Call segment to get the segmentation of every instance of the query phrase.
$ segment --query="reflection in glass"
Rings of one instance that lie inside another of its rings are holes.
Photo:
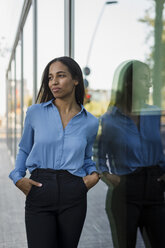
[[[101,118],[101,134],[99,138],[99,149],[98,153],[99,159],[99,168],[103,175],[103,180],[107,183],[108,187],[106,202],[106,210],[111,229],[114,247],[127,248],[133,248],[136,244],[137,229],[140,228],[145,244],[149,247],[163,247],[165,243],[164,228],[165,230],[165,209],[164,205],[165,179],[165,158],[163,154],[160,131],[160,122],[161,112],[158,107],[147,103],[149,98],[149,90],[151,86],[150,77],[150,72],[149,68],[146,64],[136,60],[132,60],[121,63],[115,71],[112,88],[111,100],[107,111]]]

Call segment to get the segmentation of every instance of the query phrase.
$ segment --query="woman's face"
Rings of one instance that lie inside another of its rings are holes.
[[[69,68],[62,63],[60,62],[55,62],[51,64],[49,68],[49,73],[48,77],[49,81],[48,84],[51,91],[53,95],[56,99],[61,98],[71,97],[75,97],[75,87],[78,83],[79,82],[73,79],[72,80],[72,76],[68,69]]]
[[[146,100],[148,98],[149,94],[149,90],[151,86],[150,79],[150,73],[149,68],[146,67],[148,66],[141,66],[136,69],[137,68],[134,68],[133,73],[133,98],[135,98],[137,100]]]

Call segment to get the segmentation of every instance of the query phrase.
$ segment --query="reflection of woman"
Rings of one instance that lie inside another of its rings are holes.
[[[98,125],[98,120],[83,108],[84,91],[84,87],[81,69],[77,63],[72,59],[68,57],[60,57],[49,62],[44,71],[41,87],[37,99],[40,104],[35,104],[28,108],[22,138],[19,146],[20,148],[17,156],[15,169],[10,173],[10,177],[19,189],[23,191],[26,196],[25,216],[28,245],[29,248],[50,248],[54,247],[65,248],[73,248],[77,247],[86,214],[86,196],[87,190],[95,185],[98,181],[98,175],[96,171],[95,164],[91,159],[93,142],[97,133]],[[24,177],[27,168],[31,174],[30,179]]]
[[[147,247],[162,248],[165,246],[165,234],[164,236],[165,224],[164,182],[165,160],[163,154],[160,133],[160,114],[158,110],[155,106],[150,106],[145,103],[149,93],[150,81],[150,75],[148,66],[140,61],[128,61],[121,64],[116,71],[113,84],[113,96],[108,111],[101,117],[102,127],[102,132],[99,142],[99,166],[109,187],[106,202],[106,209],[112,232],[114,247],[127,248],[133,248],[136,244],[137,229],[139,226],[145,241]]]

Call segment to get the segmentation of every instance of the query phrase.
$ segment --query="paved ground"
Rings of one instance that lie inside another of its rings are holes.
[[[10,157],[7,150],[6,144],[4,140],[0,140],[0,248],[27,248],[25,232],[24,219],[24,202],[25,198],[22,192],[21,192],[14,186],[12,182],[8,177],[9,172],[12,170],[13,166],[11,162]],[[111,237],[108,221],[104,209],[105,197],[107,188],[105,184],[100,181],[99,184],[88,192],[88,207],[87,216],[82,234],[78,248],[109,248],[113,247]],[[142,248],[144,247],[140,237],[138,239],[137,248]]]

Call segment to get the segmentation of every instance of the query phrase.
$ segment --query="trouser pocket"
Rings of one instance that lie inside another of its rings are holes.
[[[45,175],[39,175],[34,177],[33,175],[29,178],[31,179],[38,182],[42,184],[43,185],[39,187],[35,185],[33,185],[26,198],[26,205],[30,204],[32,207],[32,205],[39,206],[44,206],[53,204],[57,202],[58,200],[58,187],[56,175],[53,175],[53,178],[48,177]]]
[[[88,192],[89,189],[88,189],[86,184],[85,183],[83,179],[83,177],[81,177],[81,180],[80,180],[86,192]]]

